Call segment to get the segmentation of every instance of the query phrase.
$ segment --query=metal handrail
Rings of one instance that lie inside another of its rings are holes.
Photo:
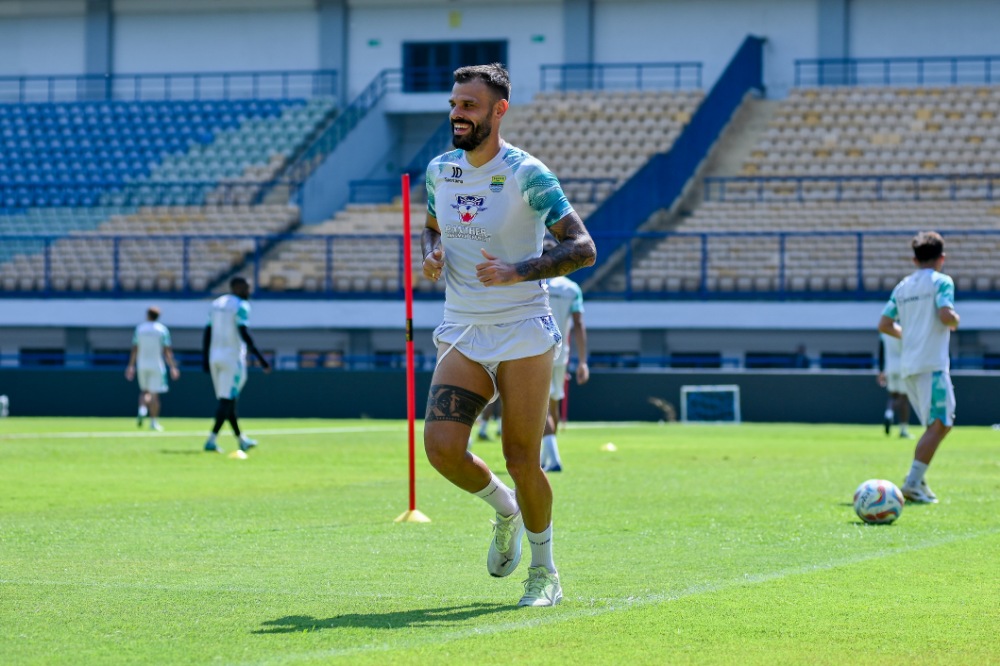
[[[276,71],[188,72],[78,75],[38,75],[0,76],[0,103],[45,103],[62,102],[236,99],[337,97],[339,73],[335,70],[280,70]]]
[[[795,63],[795,86],[849,85],[853,86],[870,85],[890,86],[895,85],[928,85],[993,84],[1000,70],[1000,54],[977,56],[892,57],[797,59]]]

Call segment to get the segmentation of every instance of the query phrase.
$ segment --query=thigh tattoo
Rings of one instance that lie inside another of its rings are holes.
[[[487,403],[487,399],[475,393],[457,386],[447,385],[433,385],[430,389],[425,417],[426,421],[450,421],[459,422],[471,426]]]

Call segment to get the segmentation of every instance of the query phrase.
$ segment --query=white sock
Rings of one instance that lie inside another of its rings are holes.
[[[514,491],[506,486],[496,475],[491,473],[491,480],[484,489],[473,494],[487,502],[496,512],[505,517],[515,514],[519,509]]]
[[[902,424],[900,427],[900,435],[904,436],[908,434],[908,428],[906,424]]]
[[[914,460],[904,483],[910,487],[915,487],[919,486],[929,465],[917,460]]]
[[[559,466],[561,467],[561,461],[558,452],[556,434],[542,436],[542,441],[543,457],[550,465]]]
[[[488,420],[480,420],[480,427],[478,432],[481,437],[486,437],[488,433],[487,432]]]
[[[531,553],[531,562],[530,567],[544,566],[551,573],[557,573],[553,560],[552,549],[552,523],[542,532],[536,533],[527,530],[525,531],[530,545]]]
[[[143,417],[147,416],[148,412],[148,408],[144,405],[138,408],[138,415],[142,417]]]
[[[887,409],[884,415],[885,419],[890,420],[894,419],[894,413],[892,409]]]
[[[207,439],[208,444],[209,443],[215,443],[217,437],[215,433],[210,433]]]
[[[152,418],[150,421],[150,423],[151,427],[156,426],[158,422],[156,418]]]

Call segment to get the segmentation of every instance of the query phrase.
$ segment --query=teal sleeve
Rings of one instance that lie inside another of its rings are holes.
[[[898,287],[893,289],[889,299],[883,309],[882,314],[894,320],[898,319],[898,312],[896,296]]]
[[[249,322],[250,309],[250,305],[247,301],[242,301],[236,313],[235,319],[237,326],[248,326]]]
[[[544,223],[546,227],[550,227],[574,210],[565,195],[557,178],[547,167],[535,160],[528,160],[515,172],[524,200]]]
[[[138,328],[136,328],[133,334],[132,343],[132,345],[137,345],[138,343]]]
[[[938,308],[945,307],[949,307],[954,308],[954,282],[949,276],[940,274],[940,279],[937,280],[937,290],[935,302]]]
[[[168,329],[164,327],[162,339],[162,344],[167,347],[172,346],[171,341],[171,337]]]
[[[570,310],[571,313],[583,313],[584,311],[583,297],[582,290],[577,290]]]
[[[436,171],[436,159],[429,164],[425,174],[425,184],[427,195],[427,207],[428,215],[436,219],[437,218],[436,211],[435,184],[434,172]]]

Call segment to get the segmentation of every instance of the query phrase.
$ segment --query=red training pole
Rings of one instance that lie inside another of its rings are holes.
[[[415,369],[413,339],[413,285],[410,195],[410,183],[409,174],[403,173],[402,178],[403,239],[403,255],[402,266],[406,313],[405,329],[406,347],[406,389],[408,432],[409,472],[409,510],[397,518],[395,522],[429,522],[429,519],[416,509],[415,446]]]

